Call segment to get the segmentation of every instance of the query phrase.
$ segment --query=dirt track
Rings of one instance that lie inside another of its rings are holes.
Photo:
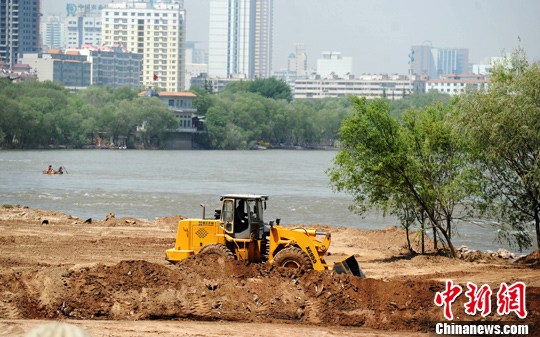
[[[164,250],[173,245],[178,216],[152,221],[128,218],[93,221],[89,224],[65,214],[17,207],[0,209],[0,330],[7,336],[23,336],[24,332],[44,320],[68,320],[84,327],[95,336],[244,336],[247,329],[255,336],[272,336],[282,330],[290,336],[323,335],[345,335],[354,336],[419,334],[432,328],[434,323],[444,321],[442,309],[432,304],[435,293],[444,289],[444,280],[450,279],[463,285],[470,281],[479,284],[488,283],[495,293],[501,282],[511,283],[522,280],[527,286],[527,302],[528,318],[519,322],[537,330],[540,325],[540,270],[526,265],[511,263],[506,259],[487,257],[481,254],[470,262],[449,259],[441,256],[417,256],[413,258],[400,255],[404,242],[404,233],[398,229],[363,231],[347,228],[316,227],[332,231],[331,260],[354,254],[368,278],[364,279],[327,272],[305,272],[281,269],[266,265],[247,265],[234,261],[221,264],[199,257],[189,259],[178,266],[169,265],[164,259]],[[476,320],[480,318],[464,314],[462,297],[454,304],[456,320]],[[501,316],[492,313],[486,320],[516,321],[515,315]]]

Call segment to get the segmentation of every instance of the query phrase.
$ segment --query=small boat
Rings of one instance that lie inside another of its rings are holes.
[[[60,174],[60,175],[64,173],[61,171],[54,171],[56,170],[49,171],[45,170],[44,169],[43,174],[53,175],[54,174]]]
[[[42,171],[43,174],[53,175],[60,174],[60,175],[64,173],[64,171],[64,169],[67,174],[68,173],[65,169],[65,167],[61,166],[57,169],[59,170],[54,170],[52,167],[52,165],[49,165],[48,168]]]

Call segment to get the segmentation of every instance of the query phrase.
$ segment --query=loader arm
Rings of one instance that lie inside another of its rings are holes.
[[[313,266],[313,269],[321,271],[329,268],[324,258],[324,255],[330,244],[330,233],[327,233],[322,241],[317,240],[316,235],[317,234],[314,230],[296,229],[287,229],[281,226],[272,226],[270,230],[269,251],[270,251],[269,262],[273,262],[274,257],[280,250],[289,246],[297,246],[308,256]]]

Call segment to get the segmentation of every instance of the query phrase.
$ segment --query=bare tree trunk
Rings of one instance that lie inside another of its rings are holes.
[[[421,254],[424,255],[425,253],[425,224],[422,218],[421,229]]]
[[[452,236],[451,229],[451,220],[449,216],[447,214],[446,221],[446,231],[449,238],[450,240]]]
[[[433,227],[433,231],[434,245],[434,250],[437,251],[438,249],[437,238],[437,234],[436,229],[437,228]]]
[[[412,255],[413,255],[413,251],[411,246],[409,234],[409,226],[408,226],[405,228],[406,232],[406,237],[408,248],[409,254]]]
[[[434,239],[437,232],[435,232],[436,228],[439,229],[444,238],[449,246],[452,257],[457,257],[457,253],[450,239],[444,229],[436,219],[434,213],[430,212],[430,208],[426,205],[425,200],[423,200],[414,187],[414,186],[407,177],[404,177],[406,184],[409,189],[413,194],[415,198],[425,212],[428,217],[434,228]],[[435,248],[436,246],[436,240],[435,242]]]
[[[534,214],[536,231],[537,247],[540,251],[540,215],[538,210],[536,210]]]
[[[447,245],[450,250],[450,252],[454,258],[457,257],[457,253],[454,246],[453,245],[450,238],[448,236],[446,232],[440,225],[437,224],[433,226],[435,230],[435,226],[440,231],[445,240]]]

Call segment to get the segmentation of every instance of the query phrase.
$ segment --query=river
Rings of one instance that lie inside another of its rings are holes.
[[[135,217],[151,219],[178,214],[190,217],[200,217],[202,213],[201,203],[207,205],[207,215],[220,206],[219,195],[231,193],[269,194],[268,208],[265,215],[266,221],[281,217],[283,224],[326,224],[334,226],[347,226],[363,229],[380,229],[398,224],[395,218],[383,216],[375,211],[362,216],[351,213],[347,208],[352,202],[351,197],[343,193],[335,193],[329,186],[329,179],[324,172],[330,167],[337,152],[331,151],[268,150],[258,151],[148,151],[126,150],[53,150],[33,151],[0,151],[0,203],[5,204],[18,204],[36,208],[62,211],[81,218],[103,219],[111,211],[118,217]],[[496,231],[492,228],[484,228],[470,223],[460,225],[454,243],[457,247],[463,244],[475,249],[494,250],[503,245],[493,242]],[[67,172],[62,175],[45,175],[41,173],[50,164],[55,169],[63,165]]]

